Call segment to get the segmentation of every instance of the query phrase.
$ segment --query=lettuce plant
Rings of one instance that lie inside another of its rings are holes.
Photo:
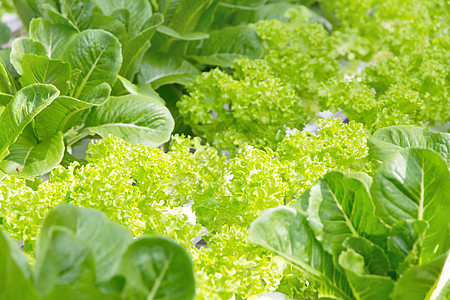
[[[204,73],[187,87],[188,95],[183,96],[177,104],[186,124],[190,125],[194,132],[213,144],[218,149],[234,152],[236,147],[249,144],[259,148],[269,147],[275,148],[285,135],[286,127],[301,129],[306,122],[315,119],[318,111],[318,92],[319,84],[336,75],[338,69],[337,62],[329,56],[330,41],[323,26],[314,22],[309,22],[311,15],[296,18],[293,11],[291,22],[286,23],[276,20],[258,22],[253,26],[261,39],[265,50],[263,58],[259,59],[242,58],[234,61],[232,75],[218,69]]]
[[[161,149],[128,143],[111,136],[89,146],[89,164],[82,166],[75,163],[67,168],[59,167],[53,171],[49,181],[38,185],[15,178],[5,178],[0,185],[0,225],[16,240],[24,240],[24,251],[34,257],[37,233],[42,219],[49,209],[61,203],[67,203],[99,209],[113,220],[125,226],[137,237],[144,234],[169,236],[188,247],[195,260],[194,264],[197,281],[197,295],[209,299],[219,299],[234,296],[244,298],[256,297],[267,291],[274,291],[285,286],[285,282],[290,280],[304,284],[307,279],[300,273],[293,274],[285,271],[289,266],[268,251],[250,244],[246,232],[250,223],[265,209],[291,202],[328,171],[336,168],[347,171],[351,169],[362,170],[367,162],[368,149],[366,144],[367,134],[362,125],[352,122],[345,124],[336,118],[320,121],[321,129],[317,135],[296,131],[286,138],[277,150],[261,150],[248,146],[229,161],[210,145],[202,145],[200,138],[174,137],[170,152],[164,153]],[[205,232],[202,226],[209,230],[205,238],[209,248],[194,249],[190,240]],[[197,217],[197,223],[192,225],[183,213],[183,206],[193,201],[192,207]],[[306,295],[313,297],[316,290],[313,284],[308,289],[304,286],[297,291],[302,297]],[[350,145],[346,150],[341,148],[341,144]]]
[[[449,221],[447,213],[449,209],[449,201],[446,195],[449,185],[449,169],[444,158],[431,149],[413,147],[395,152],[384,161],[372,178],[363,173],[332,171],[323,176],[290,207],[282,207],[270,209],[264,212],[250,227],[250,237],[253,242],[273,251],[307,273],[321,280],[325,287],[323,294],[345,299],[429,299],[434,292],[440,279],[443,266],[449,254]]]
[[[86,136],[96,134],[103,137],[113,134],[130,142],[156,146],[167,141],[173,129],[174,123],[170,113],[158,97],[151,94],[144,95],[134,90],[129,94],[111,97],[111,88],[116,82],[122,63],[121,44],[112,34],[100,29],[91,29],[79,32],[67,25],[53,24],[41,18],[32,20],[30,27],[30,37],[17,38],[13,43],[10,58],[12,64],[19,75],[19,87],[4,63],[0,62],[1,67],[0,104],[0,122],[5,130],[0,133],[0,168],[3,173],[28,177],[45,174],[61,162],[64,156],[70,157],[67,151],[77,142]],[[130,86],[122,77],[121,81]]]
[[[51,210],[44,220],[38,241],[34,266],[30,267],[25,256],[15,243],[10,240],[3,231],[0,231],[0,295],[2,299],[81,299],[156,299],[160,298],[181,299],[194,299],[195,287],[192,262],[186,250],[172,240],[161,237],[144,237],[134,239],[128,230],[111,221],[102,213],[90,208],[81,208],[65,204]]]
[[[324,0],[320,2],[320,7],[326,18],[334,25],[332,35],[335,45],[335,52],[349,60],[358,59],[377,62],[389,55],[397,56],[410,53],[425,46],[434,45],[439,45],[444,49],[446,44],[441,41],[448,39],[448,31],[449,22],[447,15],[449,8],[448,2],[440,0],[435,1],[431,0],[349,0],[340,1]]]
[[[350,80],[334,78],[325,84],[320,92],[322,101],[322,107],[336,111],[340,108],[352,120],[365,123],[366,127],[373,132],[380,128],[400,124],[426,125],[438,122],[444,124],[450,120],[448,113],[449,77],[450,71],[446,66],[450,53],[445,47],[430,47],[426,48],[422,47],[407,55],[391,57],[382,62],[366,67],[361,74]]]
[[[40,1],[16,0],[15,4],[18,12],[27,27],[33,17],[43,17],[54,24],[68,25],[79,31],[90,29],[102,29],[108,31],[118,38],[122,45],[123,63],[119,74],[132,82],[137,82],[141,84],[152,84],[154,88],[173,83],[185,84],[191,81],[200,73],[201,65],[195,66],[196,62],[202,64],[227,66],[232,64],[233,59],[244,56],[255,58],[262,56],[262,48],[253,30],[245,26],[234,26],[227,28],[222,27],[214,31],[210,30],[210,26],[214,19],[220,0],[207,1],[199,0],[161,1],[135,0],[131,2],[127,1],[83,0],[66,0],[62,1],[46,0]],[[236,42],[236,35],[239,35],[239,42]]]

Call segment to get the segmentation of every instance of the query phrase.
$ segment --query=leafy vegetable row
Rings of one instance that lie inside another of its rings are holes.
[[[442,157],[432,150],[420,148],[410,148],[396,153],[389,157],[375,173],[372,178],[362,173],[332,171],[322,177],[290,207],[273,208],[264,212],[251,226],[249,232],[252,241],[277,253],[307,273],[321,280],[333,296],[344,299],[429,299],[434,292],[443,271],[443,266],[449,255],[449,222],[448,213],[450,206],[448,191],[450,182],[448,165]],[[445,289],[441,294],[441,299],[445,299],[448,295]]]
[[[314,281],[300,272],[294,271],[284,262],[266,250],[251,244],[247,236],[247,229],[250,223],[265,209],[293,202],[327,172],[336,169],[343,171],[371,171],[377,164],[394,151],[412,146],[431,147],[448,159],[449,134],[435,134],[419,128],[398,126],[381,130],[369,138],[370,150],[367,146],[367,136],[361,125],[351,122],[347,125],[336,119],[319,122],[322,128],[317,135],[305,132],[294,132],[282,142],[276,152],[248,147],[229,161],[219,156],[216,150],[210,146],[202,146],[199,139],[176,138],[168,154],[159,149],[137,145],[131,145],[116,139],[109,138],[90,146],[90,163],[84,166],[72,165],[67,169],[60,167],[54,171],[49,181],[38,185],[21,180],[10,178],[0,185],[2,226],[17,240],[25,240],[24,251],[33,255],[38,228],[42,218],[50,207],[67,202],[81,206],[99,208],[111,218],[130,229],[134,235],[154,234],[171,236],[189,248],[195,263],[198,297],[211,299],[228,298],[234,294],[244,298],[259,295],[266,291],[282,290],[293,297],[314,296],[316,292]],[[204,237],[209,247],[198,249],[192,248],[191,240],[205,231],[200,226],[208,228],[208,234]],[[198,220],[195,225],[190,224],[186,216],[182,214],[183,205],[191,201]],[[306,289],[301,289],[307,279],[312,284]],[[370,162],[369,155],[376,160]]]
[[[90,208],[81,208],[69,205],[62,205],[51,210],[44,220],[36,248],[36,261],[33,268],[30,267],[25,256],[15,243],[8,238],[4,232],[0,230],[0,295],[1,299],[124,299],[156,299],[160,298],[179,299],[194,299],[195,286],[192,263],[188,254],[184,248],[171,240],[160,237],[141,237],[135,241],[128,230],[111,221],[102,213]]]

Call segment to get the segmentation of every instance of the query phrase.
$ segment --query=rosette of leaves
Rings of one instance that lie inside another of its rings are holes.
[[[355,78],[349,79],[333,79],[324,84],[320,92],[322,108],[334,111],[341,109],[350,119],[363,123],[372,132],[380,128],[395,125],[429,125],[438,122],[444,124],[450,121],[448,106],[448,98],[450,94],[450,70],[448,63],[450,56],[449,47],[434,47],[420,48],[409,54],[389,58],[382,62],[368,66]],[[447,37],[447,42],[450,43],[450,38]]]
[[[40,1],[19,0],[15,1],[18,12],[25,24],[29,24],[32,17],[40,16],[55,24],[61,24],[68,25],[80,31],[88,29],[103,29],[115,35],[121,41],[124,62],[119,74],[130,81],[142,84],[151,84],[154,88],[173,83],[186,84],[195,78],[203,67],[195,63],[215,65],[231,65],[234,58],[245,56],[258,57],[262,55],[262,50],[254,31],[246,26],[235,26],[231,28],[220,28],[216,31],[209,32],[210,26],[214,19],[220,0],[205,1],[201,0],[157,1],[140,0],[128,1],[82,0],[65,0],[61,1],[47,0]],[[240,35],[240,40],[236,40],[235,34]]]
[[[333,171],[326,174],[292,206],[276,208],[265,211],[250,227],[250,236],[252,241],[277,253],[301,269],[322,281],[327,289],[321,294],[346,299],[413,299],[448,298],[448,288],[436,288],[449,284],[442,271],[449,254],[449,215],[450,203],[448,195],[449,182],[449,169],[443,154],[447,155],[443,148],[438,153],[431,149],[439,148],[443,141],[448,150],[448,136],[439,138],[413,130],[394,128],[389,132],[380,132],[372,141],[374,145],[391,144],[389,151],[373,151],[383,162],[372,178],[362,173]]]
[[[435,1],[423,0],[370,0],[366,1],[354,0],[335,1],[331,0],[322,0],[317,11],[333,24],[334,30],[332,37],[334,41],[336,54],[350,60],[378,61],[391,55],[397,56],[410,53],[424,46],[441,44],[442,39],[447,39],[448,34],[449,20],[447,16],[450,8],[448,2],[439,0]]]
[[[5,300],[22,299],[123,299],[195,299],[195,283],[192,262],[187,251],[181,246],[169,239],[161,237],[141,237],[135,240],[129,231],[109,219],[102,213],[94,209],[77,207],[65,204],[57,207],[50,211],[43,222],[37,248],[36,260],[32,269],[20,248],[8,238],[4,232],[0,230],[0,297]]]
[[[78,141],[89,135],[98,135],[102,137],[112,134],[133,143],[157,146],[167,141],[173,129],[174,121],[169,111],[155,94],[140,94],[136,87],[119,77],[131,94],[111,97],[111,88],[115,83],[122,65],[121,44],[115,36],[101,29],[91,29],[79,32],[69,25],[53,24],[39,17],[30,23],[29,36],[17,39],[13,43],[10,56],[10,60],[20,78],[18,84],[4,63],[0,61],[0,123],[2,127],[0,134],[0,168],[3,173],[28,177],[47,173],[62,161],[64,156],[69,160],[71,147]]]

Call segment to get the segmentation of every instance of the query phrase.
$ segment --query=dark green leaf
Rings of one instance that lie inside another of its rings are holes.
[[[342,252],[339,257],[339,263],[344,269],[354,294],[355,299],[373,300],[384,299],[388,299],[394,287],[394,282],[391,278],[386,276],[372,275],[365,273],[365,262],[363,257],[352,249],[347,250]]]
[[[2,58],[0,58],[0,93],[4,93],[12,95],[16,93],[18,86],[14,78]]]
[[[385,243],[385,236],[387,233],[387,229],[374,214],[375,209],[370,197],[369,191],[369,187],[371,183],[371,178],[363,173],[351,173],[345,174],[338,171],[334,171],[328,173],[318,180],[314,186],[310,189],[307,212],[309,224],[313,230],[316,237],[322,244],[327,251],[335,255],[337,260],[340,252],[346,247],[342,244],[346,238],[351,236],[356,237],[364,237],[383,247]]]
[[[111,87],[115,81],[122,62],[121,47],[120,43],[112,34],[102,30],[94,29],[96,30],[87,30],[77,35],[68,47],[64,55],[65,60],[69,62],[73,69],[79,69],[81,73],[75,85],[73,97],[83,100],[88,99],[90,94],[97,86],[103,83],[108,83]]]
[[[141,63],[142,59],[147,51],[150,47],[150,40],[153,36],[159,26],[163,23],[164,19],[161,14],[156,14],[151,17],[150,22],[151,25],[147,27],[135,37],[129,41],[123,49],[123,61],[122,68],[120,74],[133,81],[134,76],[138,70]]]
[[[161,102],[145,96],[139,95],[126,95],[118,97],[111,97],[109,101],[100,107],[94,108],[88,117],[85,126],[88,131],[95,133],[103,137],[111,134],[120,138],[130,143],[138,143],[150,146],[158,146],[169,140],[171,132],[173,131],[174,123],[173,119],[169,111]]]
[[[23,87],[36,83],[52,84],[59,90],[61,94],[66,94],[69,87],[69,81],[71,74],[71,69],[69,64],[65,62],[31,54],[26,54],[23,58],[22,63],[23,75],[20,79],[20,82]]]
[[[178,40],[188,40],[186,41],[193,40],[201,40],[209,38],[209,34],[200,32],[195,32],[187,33],[183,35],[181,34],[169,27],[163,25],[158,27],[157,31],[170,37],[174,38]]]
[[[173,241],[160,237],[145,237],[133,242],[126,251],[122,259],[120,266],[120,273],[127,279],[124,294],[124,299],[194,299],[195,293],[195,283],[193,271],[193,265],[188,253],[184,248]]]
[[[449,171],[446,163],[441,156],[432,150],[412,148],[400,151],[389,158],[378,170],[374,177],[371,192],[378,216],[387,224],[392,226],[400,220],[424,220],[428,222],[429,226],[423,242],[426,246],[421,255],[425,261],[431,260],[447,251],[449,246],[449,222],[448,214],[450,202],[448,201],[449,179]]]
[[[41,248],[35,265],[34,278],[34,283],[39,294],[44,298],[55,286],[62,285],[69,285],[73,288],[88,286],[94,286],[96,281],[95,267],[95,263],[93,255],[86,243],[69,229],[65,227],[57,226],[52,226],[50,230],[46,233],[46,248]]]
[[[139,73],[136,80],[141,83],[152,83],[153,88],[157,89],[159,87],[166,84],[177,83],[182,85],[186,85],[195,79],[201,72],[187,61],[179,57],[172,57],[165,54],[155,52],[151,52],[146,55],[142,61]]]
[[[152,12],[150,4],[148,0],[135,0],[131,1],[115,0],[96,0],[96,4],[101,8],[102,12],[106,15],[112,15],[116,11],[121,9],[125,10],[129,12],[129,23],[125,24],[128,31],[129,40],[135,37],[141,32],[144,25],[152,15]]]
[[[356,237],[348,237],[344,242],[344,246],[351,249],[364,258],[364,265],[365,273],[375,275],[385,275],[388,273],[390,265],[389,264],[389,260],[383,249],[377,245],[368,240],[364,238]]]
[[[23,74],[22,65],[22,60],[25,54],[34,54],[42,56],[47,56],[47,51],[43,44],[30,38],[23,37],[15,40],[12,44],[12,48],[11,52],[10,57],[11,62],[19,74]]]
[[[9,153],[0,164],[0,169],[4,172],[11,175],[19,175],[25,177],[31,177],[46,174],[56,167],[61,161],[63,157],[65,148],[64,143],[64,138],[61,132],[57,132],[52,136],[41,142],[36,137],[31,126],[30,125],[24,129],[22,133],[18,138],[16,142],[9,147]]]
[[[121,257],[131,241],[132,237],[128,230],[116,223],[108,219],[104,213],[90,208],[83,208],[67,205],[60,205],[49,212],[43,223],[41,230],[41,234],[36,246],[36,259],[38,260],[45,256],[51,242],[52,231],[55,226],[67,227],[78,239],[83,241],[88,246],[94,257],[96,269],[96,278],[98,282],[109,280],[115,273]]]
[[[188,56],[203,64],[227,67],[231,67],[235,59],[244,56],[254,59],[261,58],[263,54],[263,49],[254,29],[252,29],[246,26],[238,26],[234,27],[230,27],[215,31],[210,32],[210,37],[204,41],[191,44],[188,51]]]
[[[29,123],[33,120],[33,118],[52,102],[59,95],[59,91],[51,85],[35,84],[30,86],[26,87],[19,91],[9,103],[3,112],[0,116],[0,128],[3,128],[0,132],[0,161],[9,153],[8,150],[9,146],[15,142],[18,137]]]
[[[108,100],[111,90],[108,84],[104,83],[94,88],[86,100],[79,100],[75,98],[64,96],[59,97],[36,117],[36,132],[39,140],[45,140],[60,131],[64,133],[71,128],[79,115],[79,113],[93,107],[103,105]]]
[[[52,24],[48,21],[42,18],[38,18],[31,21],[29,29],[29,33],[31,38],[42,43],[45,47],[49,58],[57,59],[61,59],[67,47],[71,42],[74,38],[77,32],[73,27],[67,26],[59,24]]]
[[[0,299],[10,300],[8,299],[38,300],[40,298],[35,291],[30,279],[31,276],[29,267],[24,254],[16,244],[9,239],[2,229],[0,229]]]
[[[5,24],[0,22],[0,46],[1,46],[8,43],[10,40],[12,36],[12,33],[10,28]]]
[[[422,128],[413,126],[398,125],[377,130],[368,140],[369,150],[369,154],[371,157],[380,161],[384,161],[389,158],[392,154],[404,149],[414,147],[432,149],[442,156],[450,167],[450,157],[449,153],[450,149],[450,134],[446,133],[440,133],[428,131]]]
[[[349,286],[345,275],[341,269],[334,264],[332,256],[322,248],[321,244],[316,239],[305,217],[292,208],[286,207],[279,207],[264,211],[251,225],[249,231],[250,240],[255,243],[264,247],[280,255],[295,265],[323,282],[330,291],[336,296],[342,299],[353,299],[351,290]]]
[[[105,300],[120,300],[121,298],[117,295],[106,294],[102,292],[99,288],[90,286],[89,288],[84,286],[80,287],[75,287],[72,285],[59,285],[54,288],[43,300],[62,300],[60,299],[69,300],[100,300],[98,299]]]
[[[438,258],[424,265],[417,265],[412,267],[404,272],[397,281],[395,285],[393,296],[394,299],[399,299],[418,300],[429,299],[436,286],[437,281],[440,279],[440,276],[446,276],[442,272],[443,267],[448,254],[444,254]]]
[[[421,243],[424,233],[428,226],[426,221],[421,220],[402,220],[396,223],[395,223],[388,236],[388,252],[392,266],[396,270],[400,273],[403,273],[403,268],[399,269],[400,265],[409,257],[416,260],[415,263],[417,263],[419,256],[417,245]]]

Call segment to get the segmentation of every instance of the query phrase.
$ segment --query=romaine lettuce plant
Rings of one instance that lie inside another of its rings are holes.
[[[362,173],[332,171],[322,177],[290,207],[282,207],[270,209],[264,212],[250,227],[250,237],[253,242],[273,251],[307,273],[321,280],[326,288],[323,294],[345,299],[429,299],[434,292],[443,271],[443,266],[449,254],[449,224],[448,212],[450,208],[448,193],[449,185],[449,171],[446,161],[433,150],[413,147],[396,152],[383,163],[372,178]]]
[[[90,208],[81,208],[65,204],[52,209],[45,218],[37,244],[36,260],[32,269],[20,248],[0,230],[0,298],[5,300],[22,299],[135,299],[195,299],[195,285],[192,262],[186,250],[172,240],[161,237],[141,237],[135,240],[128,230],[111,221],[102,213]]]
[[[17,39],[13,42],[10,58],[12,64],[20,76],[19,81],[22,88],[18,85],[4,63],[0,62],[1,67],[0,104],[0,122],[4,129],[0,134],[0,143],[1,153],[0,170],[6,174],[28,177],[47,173],[62,161],[64,155],[68,158],[72,146],[86,136],[96,134],[103,137],[113,134],[130,142],[157,146],[167,141],[173,129],[174,121],[169,111],[157,96],[150,94],[142,94],[123,78],[118,77],[131,94],[110,97],[112,87],[117,80],[122,63],[121,43],[110,33],[100,29],[91,29],[79,32],[69,25],[53,24],[41,18],[31,20],[29,32],[30,36]]]
[[[208,33],[210,26],[214,19],[220,0],[207,1],[199,0],[161,1],[135,0],[130,1],[80,0],[67,0],[61,1],[47,0],[41,1],[15,0],[17,10],[26,26],[30,23],[32,17],[42,16],[54,24],[68,25],[79,31],[90,29],[103,29],[115,35],[122,44],[123,62],[120,75],[132,82],[136,79],[139,84],[152,84],[154,88],[171,83],[177,83],[186,84],[195,78],[200,72],[201,66],[194,66],[195,62],[212,65],[230,66],[235,58],[245,56],[256,58],[262,56],[262,48],[253,30],[245,26],[222,27],[215,31]]]

